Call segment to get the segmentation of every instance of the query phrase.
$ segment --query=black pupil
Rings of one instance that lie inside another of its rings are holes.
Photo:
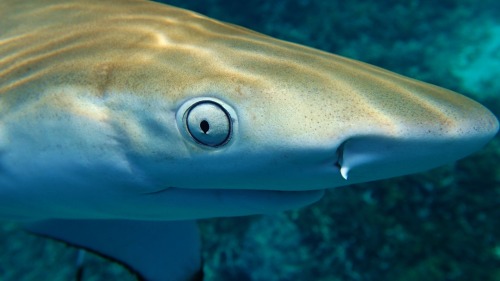
[[[204,120],[200,123],[200,127],[203,132],[203,133],[207,134],[207,133],[209,130],[209,123],[205,120]]]

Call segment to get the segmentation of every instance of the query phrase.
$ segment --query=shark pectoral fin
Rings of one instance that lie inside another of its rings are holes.
[[[177,281],[187,281],[202,280],[202,267],[200,251],[201,245],[197,227],[195,221],[146,221],[124,220],[44,220],[26,224],[26,229],[33,233],[63,241],[76,246],[81,247],[122,263],[136,273],[145,280],[152,281],[160,280]]]

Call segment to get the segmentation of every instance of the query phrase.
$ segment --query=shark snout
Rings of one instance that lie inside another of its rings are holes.
[[[426,131],[414,124],[406,124],[407,133],[399,135],[383,134],[378,135],[354,136],[347,138],[338,149],[338,160],[337,165],[343,178],[351,182],[362,182],[404,175],[427,170],[462,158],[481,148],[495,136],[499,129],[499,121],[492,113],[479,104],[482,114],[454,120],[437,125],[442,127],[445,123],[449,124],[453,123],[453,128],[436,133],[430,130]],[[463,113],[463,118],[470,113]]]

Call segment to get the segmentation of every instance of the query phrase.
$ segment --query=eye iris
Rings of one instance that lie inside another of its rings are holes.
[[[191,106],[187,111],[185,119],[187,129],[192,138],[199,143],[207,146],[216,147],[225,144],[230,137],[231,129],[231,124],[229,114],[222,106],[215,102],[211,101],[201,101]]]

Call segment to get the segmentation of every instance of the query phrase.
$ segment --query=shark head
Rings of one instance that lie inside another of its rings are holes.
[[[485,107],[459,94],[363,63],[276,39],[183,10],[152,3],[130,9],[134,2],[105,6],[99,0],[72,9],[57,3],[35,11],[16,7],[17,3],[8,4],[12,11],[0,19],[0,25],[24,18],[31,19],[9,27],[0,37],[0,168],[0,216],[27,218],[76,218],[179,219],[253,214],[298,207],[318,200],[325,189],[419,172],[460,159],[484,146],[498,131],[498,120]]]

